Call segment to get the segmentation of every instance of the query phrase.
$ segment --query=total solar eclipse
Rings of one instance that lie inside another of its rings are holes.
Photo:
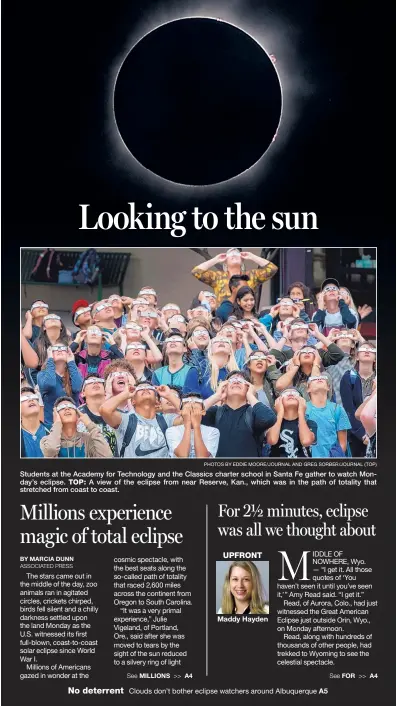
[[[210,18],[186,18],[163,24],[144,36],[129,52],[119,70],[114,89],[114,112],[118,131],[127,148],[140,164],[155,174],[172,182],[188,185],[210,185],[226,181],[246,171],[260,159],[272,142],[280,121],[282,102],[281,86],[275,67],[266,52],[250,35],[233,25]]]

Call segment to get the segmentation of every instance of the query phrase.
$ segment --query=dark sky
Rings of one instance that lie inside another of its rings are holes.
[[[139,179],[132,180],[116,164],[106,134],[105,106],[111,68],[143,14],[150,14],[151,4],[120,0],[103,6],[90,2],[64,4],[63,14],[55,13],[50,3],[25,4],[22,15],[18,3],[4,9],[8,29],[4,37],[3,95],[7,106],[3,119],[3,148],[7,179],[3,200],[3,218],[10,222],[16,214],[29,243],[33,224],[39,224],[40,232],[55,237],[79,232],[80,219],[79,203],[90,203],[97,212],[125,210],[127,201],[135,201],[142,209],[149,200],[156,208],[183,209],[181,201],[148,186]],[[395,182],[381,180],[394,154],[394,99],[390,92],[393,85],[394,17],[383,9],[381,14],[370,1],[269,0],[261,5],[294,40],[297,60],[293,80],[301,66],[302,84],[310,89],[300,93],[298,117],[294,120],[291,136],[276,153],[265,179],[244,186],[231,198],[229,193],[198,200],[203,209],[222,213],[230,201],[241,200],[244,208],[251,211],[316,211],[321,228],[321,236],[331,245],[339,234],[352,245],[357,234],[369,244],[386,233],[387,219],[385,209],[388,189],[392,190]],[[175,169],[181,160],[186,165],[185,140],[201,154],[199,137],[195,145],[189,125],[179,115],[180,153],[175,152]],[[157,111],[152,84],[147,86],[147,111]],[[243,145],[249,141],[249,121],[246,114],[240,128]],[[179,109],[189,97],[192,86],[182,87]],[[223,106],[223,120],[234,120],[233,107]],[[285,245],[298,234],[285,233]],[[218,123],[215,127],[224,139],[226,133]],[[115,233],[120,245],[125,243],[123,234]],[[230,90],[219,89],[230,101]],[[241,61],[246,61],[246,53],[241,50]],[[241,97],[241,84],[235,95]],[[98,245],[102,234],[96,232]],[[163,101],[160,110],[168,110]]]

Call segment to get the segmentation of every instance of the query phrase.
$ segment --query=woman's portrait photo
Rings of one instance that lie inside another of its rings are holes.
[[[269,614],[268,590],[269,584],[269,562],[265,561],[252,562],[244,561],[216,561],[216,591],[217,613],[226,615]]]

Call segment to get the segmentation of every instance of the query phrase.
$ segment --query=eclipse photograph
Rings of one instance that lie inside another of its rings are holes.
[[[148,33],[131,49],[121,66],[116,79],[114,94],[114,113],[118,131],[128,150],[141,165],[155,174],[169,181],[186,185],[208,185],[223,182],[235,177],[253,166],[269,148],[277,131],[282,111],[282,91],[278,75],[272,60],[260,44],[244,31],[222,20],[195,17],[168,22]]]

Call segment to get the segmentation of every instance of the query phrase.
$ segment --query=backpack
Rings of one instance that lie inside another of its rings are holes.
[[[256,439],[258,448],[259,456],[266,455],[270,455],[267,453],[270,449],[270,446],[268,444],[264,444],[264,440],[266,435],[266,431],[263,431]],[[251,406],[245,410],[244,416],[244,420],[246,425],[250,432],[254,435],[253,426],[253,411]],[[224,406],[217,408],[215,415],[215,427],[219,429],[219,423],[223,415],[225,410]]]
[[[60,258],[60,254],[55,252],[54,248],[47,248],[42,252],[41,252],[37,259],[34,267],[30,275],[30,279],[39,282],[58,282],[58,275],[61,265]]]
[[[355,384],[358,374],[356,370],[352,369],[350,371],[350,379],[351,387],[353,388]]]
[[[123,458],[127,447],[130,443],[135,433],[138,424],[138,420],[135,414],[130,414],[126,430],[123,439],[119,455],[120,458]],[[166,431],[168,427],[164,418],[161,414],[156,414],[156,419],[159,426],[163,434],[168,448],[168,445],[166,437]]]
[[[90,286],[94,285],[98,278],[98,276],[101,270],[101,259],[95,248],[90,248],[80,255],[76,263],[72,272],[73,280],[75,284],[85,284]]]

